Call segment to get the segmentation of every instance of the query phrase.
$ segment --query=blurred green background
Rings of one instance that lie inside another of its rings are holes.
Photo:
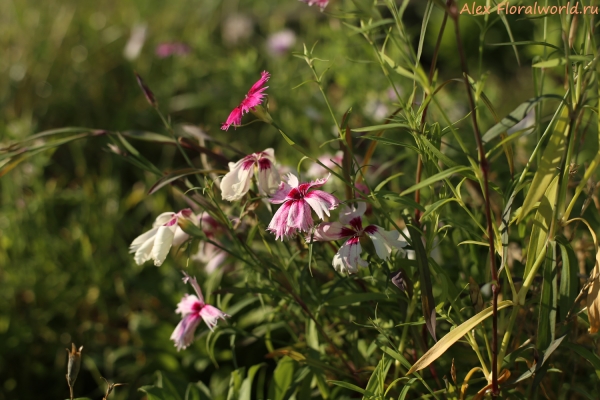
[[[329,145],[319,148],[320,144],[334,137],[333,126],[317,86],[311,83],[297,86],[313,77],[305,62],[291,54],[314,46],[318,72],[330,67],[325,76],[327,94],[338,118],[352,106],[352,126],[376,125],[395,109],[394,98],[368,43],[344,25],[356,23],[341,11],[353,7],[351,1],[332,0],[326,14],[295,0],[194,0],[150,1],[1,0],[0,5],[0,140],[3,145],[44,130],[66,126],[79,126],[110,130],[143,130],[165,133],[160,120],[148,105],[134,78],[136,70],[155,94],[161,109],[177,124],[183,122],[200,126],[209,134],[248,153],[274,146],[278,159],[294,168],[301,158],[286,145],[272,127],[259,123],[225,132],[218,129],[263,69],[270,71],[269,106],[276,119],[317,155],[337,150]],[[162,267],[136,266],[128,252],[129,242],[148,229],[157,214],[186,207],[167,187],[150,197],[145,194],[156,178],[123,162],[107,150],[108,138],[100,136],[41,153],[18,166],[0,179],[0,399],[67,398],[65,347],[84,345],[83,363],[76,387],[77,396],[101,397],[102,377],[129,385],[115,389],[114,399],[143,398],[137,387],[153,382],[153,371],[164,370],[189,381],[201,380],[214,387],[227,382],[232,358],[227,339],[217,343],[219,369],[209,359],[202,340],[195,343],[196,353],[178,353],[168,339],[178,320],[174,312],[178,300],[190,289],[181,284],[171,256]],[[536,48],[520,48],[521,68],[509,46],[487,46],[479,66],[478,50],[480,33],[476,18],[463,17],[462,24],[472,75],[488,72],[485,91],[502,116],[532,95],[531,58],[543,50]],[[184,165],[173,147],[134,142],[140,151],[165,171]],[[380,145],[378,161],[396,160],[395,167],[407,171],[404,177],[393,184],[396,190],[414,183],[415,158]],[[460,77],[458,56],[449,30],[439,57],[440,80]],[[456,84],[438,95],[453,120],[463,117],[467,111],[462,88]],[[542,28],[540,22],[509,16],[515,40],[533,40]],[[406,21],[417,46],[425,1],[410,2]],[[423,65],[428,67],[442,12],[435,10],[423,50]],[[189,53],[162,58],[155,53],[158,44],[178,41],[189,47]],[[237,357],[250,365],[264,361],[265,348],[258,344]],[[499,21],[488,30],[485,43],[508,42],[506,28]],[[413,83],[392,76],[405,95],[411,92]],[[274,47],[273,35],[284,31],[282,42]],[[490,127],[495,121],[483,114],[483,125]],[[473,140],[470,130],[464,130],[466,142]],[[506,173],[506,166],[500,166],[496,174]],[[550,29],[550,37],[561,33]],[[440,117],[432,111],[431,120]]]

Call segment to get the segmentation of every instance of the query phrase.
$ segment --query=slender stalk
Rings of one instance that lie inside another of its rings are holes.
[[[432,82],[435,71],[438,55],[449,13],[445,12],[443,18],[436,43],[431,64],[428,78],[430,83]],[[423,163],[421,154],[419,154],[417,162],[416,180],[416,184],[420,183],[422,174]],[[423,133],[425,125],[425,121],[427,114],[429,103],[427,103],[423,111],[421,119],[421,133]],[[415,221],[418,227],[420,222],[421,212],[418,208],[415,211]],[[420,189],[415,191],[415,202],[420,204]],[[427,96],[425,92],[423,100],[425,102]],[[452,0],[447,0],[447,6],[449,5]]]
[[[486,158],[485,152],[478,125],[475,104],[468,78],[468,71],[464,49],[462,45],[458,20],[458,11],[457,6],[454,0],[450,0],[449,13],[454,23],[456,40],[460,58],[471,114],[475,138],[477,145],[479,156],[479,163],[482,174],[483,182],[482,184],[484,192],[488,242],[489,242],[490,266],[492,281],[492,304],[493,310],[492,323],[493,327],[492,336],[492,396],[496,397],[499,395],[498,378],[498,364],[497,360],[498,352],[497,340],[498,332],[498,302],[499,284],[496,264],[494,234],[491,211],[489,187],[489,165]]]

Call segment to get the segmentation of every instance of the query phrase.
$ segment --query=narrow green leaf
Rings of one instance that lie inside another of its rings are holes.
[[[421,299],[423,315],[426,322],[427,329],[435,341],[437,341],[436,334],[436,313],[434,300],[432,290],[432,286],[427,254],[426,254],[421,237],[420,231],[418,230],[408,223],[408,220],[405,216],[406,225],[409,232],[413,248],[415,252],[417,262],[419,271],[419,278],[421,294]]]
[[[570,350],[574,352],[589,362],[593,367],[598,378],[600,378],[600,357],[594,352],[587,349],[583,346],[575,343],[566,342],[563,346]]]
[[[273,378],[269,392],[271,400],[284,400],[286,393],[292,382],[295,367],[295,363],[293,359],[287,356],[281,358],[278,363],[273,374]]]
[[[350,130],[353,132],[365,132],[380,131],[401,128],[408,129],[412,129],[409,125],[401,123],[389,123],[391,124],[387,124],[371,126],[353,129]]]
[[[385,380],[387,376],[389,370],[392,364],[392,359],[384,356],[383,355],[381,359],[370,378],[365,389],[366,393],[374,393],[368,397],[365,393],[363,400],[369,400],[373,395],[378,396],[384,395],[385,389]]]
[[[537,329],[537,340],[536,347],[540,350],[546,349],[554,339],[555,335],[557,300],[556,252],[556,242],[550,240],[547,246],[546,257],[542,273],[543,279],[539,310],[538,324]]]
[[[565,148],[566,137],[568,133],[569,127],[568,111],[567,107],[563,106],[562,111],[547,145],[543,152],[538,170],[536,172],[523,204],[517,223],[521,222],[529,213],[544,194],[554,178],[558,174],[558,170]]]
[[[445,336],[442,338],[423,355],[411,368],[407,373],[407,376],[426,367],[442,355],[449,348],[456,342],[474,328],[493,314],[492,306],[482,311],[452,330]],[[513,305],[512,301],[508,300],[499,302],[497,309],[500,310]]]
[[[239,398],[235,400],[251,400],[252,396],[252,386],[254,378],[256,374],[262,367],[267,365],[264,363],[263,363],[252,366],[248,371],[247,377],[244,380],[239,391]]]
[[[206,174],[211,173],[217,171],[211,170],[204,170],[192,168],[186,168],[184,169],[176,170],[164,176],[154,183],[152,187],[149,189],[148,194],[149,195],[153,194],[166,185],[176,180],[185,176],[193,175],[198,174]]]
[[[352,294],[344,295],[331,299],[326,302],[329,306],[338,307],[346,306],[357,303],[361,303],[371,301],[394,301],[396,300],[382,293],[354,293]]]
[[[231,372],[230,376],[229,389],[227,397],[227,400],[238,400],[240,397],[240,389],[242,385],[242,380],[245,374],[245,367],[242,367]]]
[[[472,169],[470,167],[462,166],[457,166],[442,171],[424,180],[419,183],[414,185],[400,194],[402,196],[406,195],[420,189],[428,186],[434,183],[449,177],[454,174]]]
[[[417,209],[423,212],[426,210],[423,206],[416,202],[411,198],[407,196],[402,196],[397,193],[389,191],[380,190],[374,194],[379,198],[392,201],[399,203],[408,208],[412,210],[416,210]]]
[[[363,139],[373,140],[384,144],[395,145],[405,147],[417,152],[419,151],[415,146],[409,143],[404,142],[386,137],[372,136],[362,136]]]
[[[532,98],[522,103],[510,113],[486,132],[482,137],[482,141],[486,143],[492,140],[512,127],[524,119],[527,115],[540,101],[551,98],[554,98],[560,101],[562,97],[557,95],[547,94]]]
[[[551,223],[556,196],[558,179],[555,177],[550,184],[542,198],[534,217],[534,221],[530,236],[527,252],[528,257],[526,262],[524,274],[524,279],[528,276],[538,256],[541,252],[545,252],[545,245],[547,240],[548,232]]]
[[[565,320],[569,311],[574,305],[578,292],[579,280],[578,275],[578,261],[575,253],[569,242],[562,236],[558,236],[556,240],[558,244],[562,261],[561,275],[558,302],[559,317],[558,321],[561,322]]]
[[[373,394],[368,392],[361,388],[353,384],[348,383],[343,381],[329,380],[327,382],[332,384],[338,386],[354,391],[360,393],[364,395],[368,395],[373,396]]]
[[[458,201],[454,198],[447,198],[438,201],[432,204],[425,207],[426,210],[420,218],[424,219],[429,215],[434,212],[441,207],[448,203],[454,201]]]
[[[185,400],[211,400],[212,398],[210,391],[201,381],[196,383],[190,383],[187,388],[185,396]]]
[[[516,383],[524,380],[530,377],[535,373],[541,369],[550,356],[559,346],[564,339],[565,339],[566,335],[565,335],[553,341],[552,341],[544,353],[544,355],[541,361],[535,364],[528,370],[519,377],[515,382]]]

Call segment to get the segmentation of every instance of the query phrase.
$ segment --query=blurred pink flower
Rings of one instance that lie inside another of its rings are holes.
[[[170,249],[173,245],[178,246],[187,240],[189,236],[178,226],[179,219],[195,220],[192,210],[188,208],[180,211],[178,213],[170,212],[163,213],[158,216],[153,224],[153,229],[137,237],[130,245],[130,253],[134,253],[134,260],[139,265],[153,258],[155,266],[160,266],[164,261]]]
[[[256,106],[260,105],[265,95],[264,91],[269,87],[264,85],[269,80],[270,74],[266,71],[261,72],[261,78],[252,86],[238,107],[235,108],[230,114],[226,122],[222,124],[221,129],[224,130],[228,130],[231,125],[241,125],[242,116],[247,113]]]
[[[202,318],[212,332],[217,324],[219,318],[224,319],[229,316],[215,307],[205,304],[201,289],[195,277],[191,277],[184,272],[185,277],[183,279],[184,283],[190,283],[196,292],[197,296],[185,294],[181,301],[177,305],[176,313],[181,314],[182,319],[175,329],[170,338],[174,341],[178,351],[187,347],[193,342],[195,331]]]
[[[330,215],[329,211],[334,209],[339,205],[339,200],[334,196],[323,191],[317,190],[310,191],[311,189],[323,186],[329,178],[329,174],[326,178],[310,182],[300,184],[297,177],[290,173],[287,178],[287,183],[282,181],[277,191],[269,201],[274,204],[282,204],[273,217],[267,229],[272,233],[276,235],[276,240],[293,234],[298,230],[305,232],[309,231],[313,225],[313,221],[311,213],[311,207],[322,221],[324,214]]]
[[[333,157],[331,154],[326,154],[318,158],[318,160],[327,167],[332,170],[342,165],[343,159],[343,151],[339,150]],[[306,174],[308,177],[313,178],[321,176],[329,171],[319,164],[315,162],[311,166],[308,170]]]
[[[360,201],[357,206],[350,207],[346,206],[340,213],[339,222],[327,223],[322,223],[317,227],[312,235],[312,241],[331,241],[345,238],[349,238],[339,249],[333,259],[332,264],[335,269],[341,273],[357,273],[359,267],[367,267],[369,263],[361,258],[362,248],[360,243],[360,239],[366,236],[372,241],[379,259],[386,260],[394,249],[401,249],[408,244],[404,241],[400,240],[400,234],[396,231],[387,231],[376,225],[369,225],[363,228],[362,223],[362,217],[366,210],[366,204]],[[307,234],[306,241],[310,242],[311,236]]]
[[[258,173],[257,179],[259,192],[263,195],[270,195],[276,191],[279,183],[279,175],[275,167],[274,149],[270,148],[261,152],[252,154],[247,156],[235,163],[229,163],[230,172],[225,175],[221,181],[220,186],[223,199],[230,201],[235,201],[240,199],[248,192],[252,178],[257,169]]]
[[[301,1],[308,4],[309,6],[316,5],[320,7],[321,11],[323,11],[328,4],[329,0],[299,0]]]
[[[174,55],[181,56],[189,54],[191,50],[190,46],[184,43],[178,42],[167,42],[158,44],[155,49],[155,54],[160,58],[165,58]]]
[[[194,260],[205,264],[205,269],[207,273],[211,273],[219,267],[225,260],[227,256],[227,253],[217,246],[208,242],[201,241],[197,253],[191,258]],[[224,227],[210,215],[204,212],[200,215],[199,220],[200,227],[209,240],[221,245],[217,237],[224,233]]]
[[[296,41],[296,35],[292,30],[288,29],[284,29],[271,35],[267,38],[267,48],[270,53],[277,56],[283,55],[291,49],[295,45]]]

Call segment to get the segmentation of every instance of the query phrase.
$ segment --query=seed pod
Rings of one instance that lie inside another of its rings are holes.
[[[74,398],[73,393],[73,387],[80,369],[81,359],[81,352],[84,346],[81,346],[78,351],[75,345],[76,344],[72,343],[72,350],[66,349],[68,353],[68,366],[66,378],[69,386],[70,392],[70,396],[71,400]]]
[[[144,82],[140,75],[136,72],[134,72],[137,80],[138,84],[142,90],[148,102],[152,107],[156,108],[157,106],[157,102],[153,93],[150,89]]]
[[[412,299],[413,291],[413,284],[408,275],[403,269],[400,269],[396,272],[391,274],[390,277],[393,284],[401,290],[407,293],[408,297]]]

